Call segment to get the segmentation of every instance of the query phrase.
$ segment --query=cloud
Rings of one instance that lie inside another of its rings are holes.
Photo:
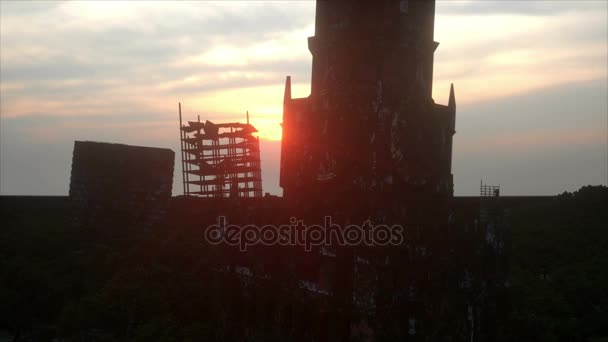
[[[519,14],[506,14],[498,12],[492,15],[484,16],[471,15],[464,20],[462,16],[448,15],[437,17],[436,32],[436,39],[442,43],[435,54],[435,95],[439,98],[446,98],[450,83],[454,82],[459,90],[459,103],[467,103],[513,95],[565,83],[604,79],[608,77],[606,41],[608,38],[607,11],[588,11],[584,5],[580,8],[569,3],[569,10],[554,15],[534,16]],[[474,5],[486,2],[476,1]],[[442,5],[446,2],[438,2],[438,6]]]
[[[0,8],[4,16],[19,17],[25,17],[40,13],[48,13],[62,4],[58,1],[29,1],[25,2],[9,1],[5,1],[0,4]]]
[[[287,73],[302,82],[310,81],[310,55],[306,49],[306,37],[312,34],[313,3],[308,2],[284,4],[251,2],[203,2],[166,4],[153,2],[68,2],[51,5],[23,3],[23,9],[14,4],[2,12],[0,74],[3,92],[0,111],[4,117],[27,115],[41,111],[64,115],[76,114],[91,115],[123,111],[126,106],[132,108],[131,112],[169,109],[179,100],[200,102],[200,98],[223,90],[281,85]],[[240,112],[248,108],[269,106],[243,103]],[[276,102],[280,106],[280,94]]]
[[[0,1],[0,51],[1,193],[66,194],[73,139],[95,140],[177,148],[177,103],[181,101],[186,121],[197,116],[214,121],[240,120],[249,109],[254,123],[269,140],[279,138],[284,76],[292,75],[294,97],[306,97],[310,90],[311,57],[305,39],[314,34],[314,1],[267,2],[26,2]],[[454,160],[457,193],[466,194],[476,190],[479,178],[492,173],[503,185],[518,181],[507,175],[529,169],[537,173],[548,165],[558,165],[560,150],[565,166],[584,159],[597,171],[586,171],[586,181],[597,181],[601,166],[596,165],[603,147],[600,140],[605,124],[605,83],[608,78],[606,42],[608,38],[607,2],[438,1],[435,34],[441,44],[435,55],[435,100],[446,104],[450,82],[455,82],[458,107]],[[278,141],[263,142],[264,184],[278,194]],[[577,175],[553,171],[555,183],[546,178],[544,187],[511,187],[517,191],[543,193],[572,181]],[[36,159],[56,165],[42,177]],[[505,169],[488,168],[487,163]],[[29,184],[36,178],[41,184]]]
[[[568,1],[523,1],[519,0],[513,1],[478,1],[437,1],[437,9],[446,14],[451,15],[469,16],[474,15],[492,15],[513,14],[531,16],[542,16],[557,15],[574,11],[581,11],[590,12],[605,11],[606,7],[606,3],[601,1],[577,1],[576,4]]]
[[[507,195],[553,195],[566,190],[573,191],[586,184],[608,184],[608,97],[608,79],[598,81],[584,82],[562,85],[496,100],[467,104],[458,106],[453,151],[453,172],[455,179],[455,190],[458,195],[477,195],[480,180],[503,185],[502,192]]]

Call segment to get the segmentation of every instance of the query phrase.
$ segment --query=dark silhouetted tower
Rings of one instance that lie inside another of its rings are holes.
[[[315,36],[309,38],[308,45],[313,57],[311,96],[292,100],[289,76],[285,86],[281,183],[286,198],[298,202],[308,202],[317,198],[329,199],[327,195],[330,191],[339,192],[341,197],[348,194],[383,194],[395,199],[414,198],[419,202],[426,199],[443,200],[452,197],[451,154],[455,120],[455,101],[452,87],[448,106],[435,104],[432,98],[433,55],[438,43],[433,40],[435,1],[321,2],[317,3]]]
[[[282,152],[280,182],[286,200],[298,215],[313,221],[329,214],[338,225],[361,224],[368,220],[373,224],[400,225],[404,227],[405,241],[400,247],[380,248],[360,245],[347,247],[336,246],[335,283],[332,288],[345,312],[375,312],[376,327],[392,338],[431,336],[441,330],[451,312],[466,312],[470,302],[465,294],[453,303],[445,293],[446,287],[457,288],[465,267],[452,262],[454,249],[453,232],[450,228],[450,201],[453,195],[453,178],[451,173],[452,139],[455,129],[455,89],[450,89],[448,106],[436,104],[432,98],[433,56],[438,44],[434,39],[435,1],[377,1],[371,2],[317,1],[315,36],[308,38],[308,47],[313,57],[311,95],[306,98],[291,98],[291,77],[286,80],[284,100]],[[449,322],[469,326],[464,314]],[[451,309],[442,311],[447,302]]]

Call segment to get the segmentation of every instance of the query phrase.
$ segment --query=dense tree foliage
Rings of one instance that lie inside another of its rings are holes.
[[[565,192],[550,201],[520,208],[513,212],[512,235],[512,247],[510,253],[510,312],[508,321],[503,323],[505,340],[528,341],[608,341],[606,326],[608,320],[608,188],[601,186],[586,186],[573,193]]]

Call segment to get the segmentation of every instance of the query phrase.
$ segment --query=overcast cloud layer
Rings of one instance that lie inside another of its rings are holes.
[[[1,1],[0,6],[0,194],[67,195],[73,140],[105,141],[179,149],[177,115],[177,103],[181,100],[185,117],[220,121],[244,119],[244,112],[248,109],[263,139],[262,163],[265,191],[280,195],[278,184],[279,141],[284,76],[292,75],[295,96],[301,97],[309,95],[311,59],[305,39],[314,34],[314,1],[252,2],[29,2]],[[458,107],[453,166],[456,195],[477,194],[480,179],[500,185],[506,195],[537,195],[554,194],[589,184],[608,183],[608,97],[608,31],[608,4],[604,1],[495,1],[437,1],[436,40],[441,43],[435,55],[435,102],[446,103],[450,81],[455,83]],[[176,163],[174,195],[181,194],[181,163]]]

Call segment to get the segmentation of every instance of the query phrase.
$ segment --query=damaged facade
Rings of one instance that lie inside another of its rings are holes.
[[[372,4],[356,4],[317,2],[315,36],[309,38],[308,46],[313,58],[311,95],[307,98],[291,99],[291,81],[289,76],[285,84],[281,173],[281,184],[286,198],[301,201],[316,196],[315,191],[328,185],[342,191],[386,192],[396,188],[407,188],[408,192],[428,193],[446,198],[452,195],[451,154],[455,120],[455,99],[452,87],[448,106],[435,104],[432,98],[433,54],[439,44],[433,40],[434,22],[434,1],[401,2],[386,1]]]
[[[491,284],[484,278],[486,270],[481,259],[493,245],[486,244],[477,236],[464,231],[466,224],[456,224],[452,210],[453,184],[451,165],[456,106],[454,90],[452,85],[446,105],[436,104],[432,97],[433,55],[438,45],[434,38],[435,1],[318,2],[316,8],[315,36],[308,38],[308,47],[313,57],[311,95],[305,98],[291,98],[291,77],[285,83],[280,184],[283,189],[285,202],[295,215],[311,222],[320,222],[327,215],[343,226],[370,221],[374,224],[398,224],[405,227],[405,243],[398,247],[349,246],[324,246],[316,267],[318,284],[336,298],[335,312],[349,312],[343,323],[351,328],[341,336],[371,340],[375,338],[390,339],[424,340],[439,336],[452,336],[457,339],[487,338],[492,333],[481,321],[489,300]],[[474,221],[476,232],[486,228],[483,222]],[[486,225],[498,230],[500,225]]]
[[[171,197],[175,153],[168,149],[134,146],[118,144],[84,141],[76,141],[74,145],[69,193],[70,204],[74,211],[72,219],[74,224],[86,227],[98,227],[106,229],[115,226],[119,222],[128,226],[152,227],[163,222]]]

